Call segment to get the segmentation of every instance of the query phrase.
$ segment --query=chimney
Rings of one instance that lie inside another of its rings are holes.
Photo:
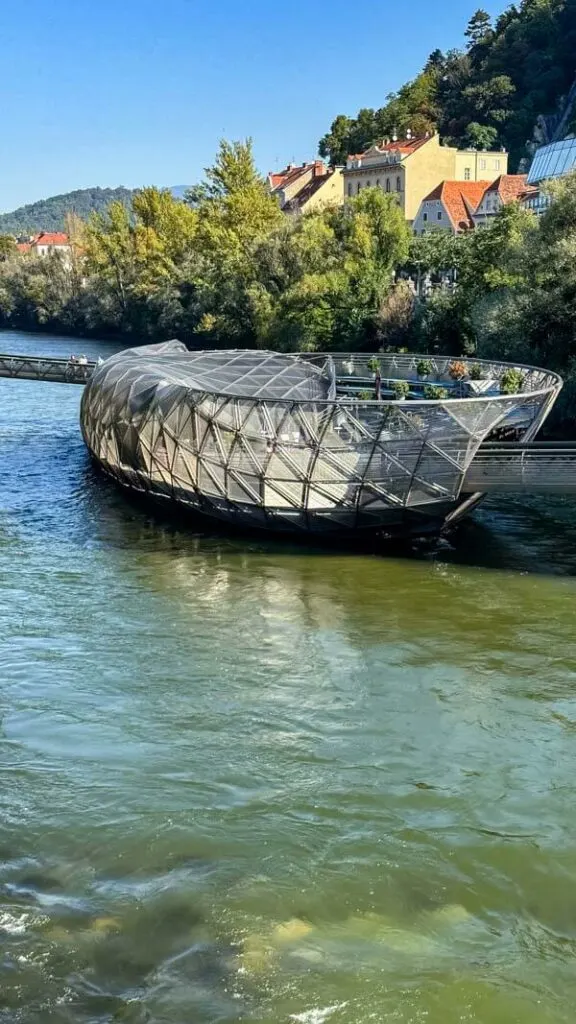
[[[314,163],[314,168],[313,173],[314,177],[321,177],[325,175],[326,171],[325,166],[322,160],[316,160]]]

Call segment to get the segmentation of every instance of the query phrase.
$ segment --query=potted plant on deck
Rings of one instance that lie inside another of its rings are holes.
[[[467,364],[459,360],[453,360],[449,365],[448,370],[449,376],[455,381],[460,381],[468,376],[468,368]]]
[[[396,400],[400,401],[404,401],[408,397],[410,390],[410,386],[408,382],[403,380],[393,381],[392,388]]]
[[[500,378],[500,393],[509,395],[516,394],[522,391],[524,375],[522,371],[509,366],[502,374]]]
[[[429,359],[422,359],[417,362],[416,369],[417,374],[419,378],[426,378],[432,373],[433,367],[432,361]]]
[[[435,400],[439,401],[448,398],[448,389],[435,385],[426,385],[424,388],[424,399],[429,400]]]

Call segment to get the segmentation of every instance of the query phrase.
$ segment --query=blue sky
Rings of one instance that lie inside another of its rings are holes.
[[[412,0],[294,0],[281,4],[265,0],[0,0],[0,86],[3,103],[0,125],[0,211],[6,211],[27,202],[81,187],[190,184],[202,177],[202,168],[211,163],[219,138],[253,138],[258,166],[264,171],[314,156],[318,140],[338,113],[354,113],[362,106],[380,106],[387,95],[416,73],[431,50],[461,45],[465,24],[479,2]],[[491,13],[498,13],[505,4],[486,4]]]

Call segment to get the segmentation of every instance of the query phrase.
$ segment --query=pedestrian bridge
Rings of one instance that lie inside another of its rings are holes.
[[[462,492],[517,493],[524,492],[550,494],[576,493],[576,442],[546,443],[536,441],[532,443],[497,443],[485,442],[478,450],[465,476],[462,488]]]
[[[84,360],[80,362],[76,359],[64,358],[47,358],[23,355],[0,354],[0,377],[28,380],[41,380],[62,383],[85,384],[96,366],[96,361]]]

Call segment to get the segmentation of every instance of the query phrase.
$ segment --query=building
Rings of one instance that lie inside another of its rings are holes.
[[[413,222],[414,235],[423,235],[427,233],[441,231],[455,234],[475,228],[474,214],[479,204],[491,185],[491,181],[463,181],[445,180],[435,187],[422,201]]]
[[[516,175],[505,174],[500,176],[487,187],[473,216],[474,224],[478,227],[484,227],[504,206],[513,202],[517,202],[526,194],[527,186],[527,176],[522,174]]]
[[[508,153],[498,151],[459,150],[441,145],[437,134],[414,138],[408,131],[406,139],[385,140],[370,147],[366,152],[349,156],[344,173],[345,197],[354,197],[365,187],[376,186],[387,192],[396,194],[406,218],[410,223],[414,220],[423,199],[444,180],[471,182],[482,180],[490,182],[498,175],[507,173]]]
[[[308,212],[327,205],[342,204],[344,191],[342,168],[328,168],[321,159],[313,162],[299,165],[289,165],[282,171],[269,173],[268,182],[272,192],[277,198],[282,210],[289,214]]]
[[[526,187],[526,192],[522,200],[522,205],[537,215],[541,215],[547,208],[550,201],[548,196],[540,189],[544,181],[560,177],[576,169],[576,138],[571,137],[539,148],[535,154],[527,176]]]
[[[72,260],[72,245],[67,234],[60,232],[41,232],[36,235],[30,237],[27,241],[21,239],[16,245],[18,252],[23,255],[31,254],[43,258],[54,253],[58,253],[66,265],[70,267]]]
[[[283,211],[291,215],[316,211],[323,207],[342,205],[344,197],[344,185],[342,167],[327,168],[323,174],[317,174],[291,199],[284,204]]]
[[[67,234],[59,232],[41,232],[32,239],[30,248],[32,252],[39,256],[44,257],[52,254],[56,252],[63,256],[69,258],[71,251],[71,246],[69,238]]]

